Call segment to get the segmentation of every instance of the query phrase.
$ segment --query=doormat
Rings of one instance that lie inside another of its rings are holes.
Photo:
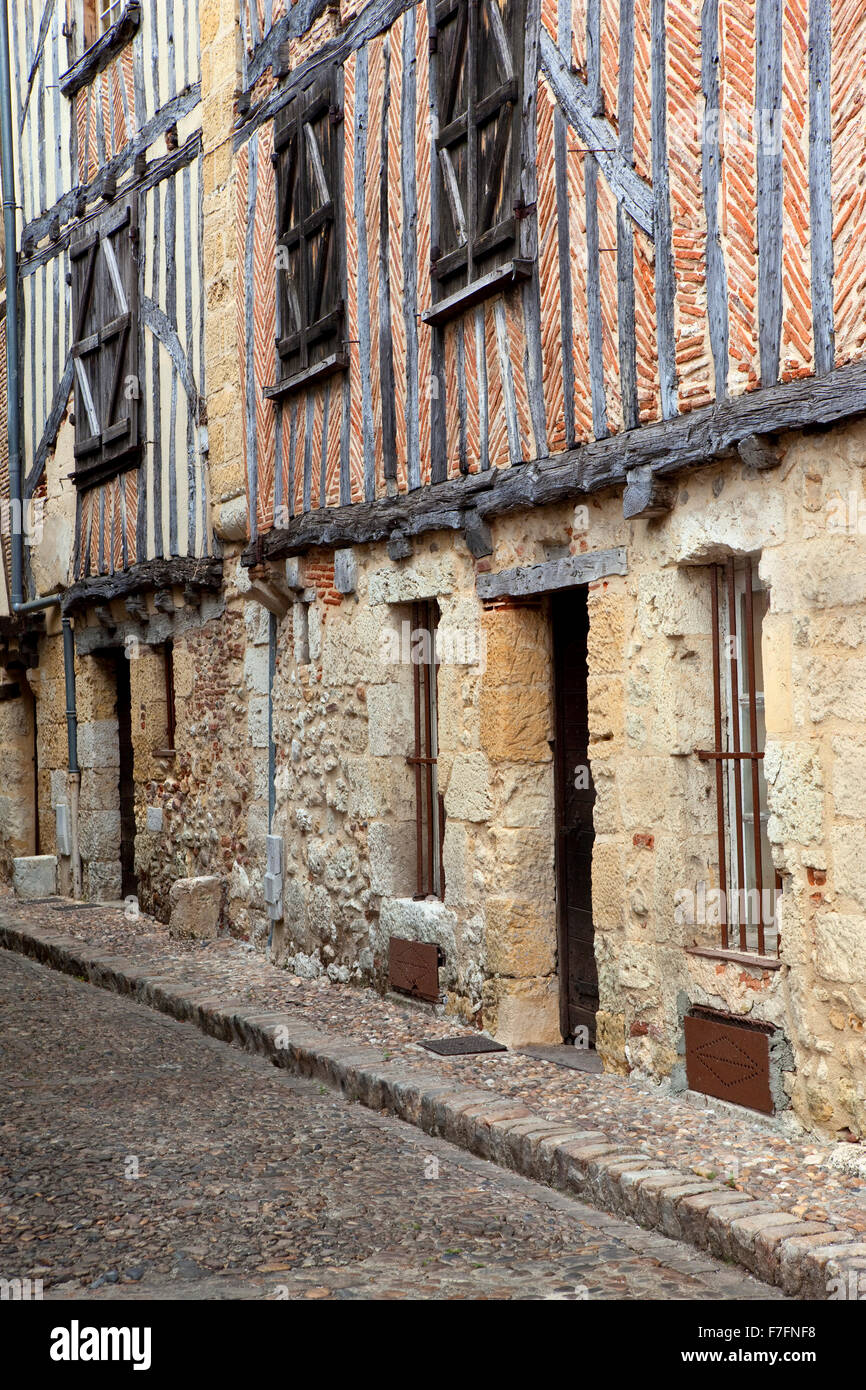
[[[422,1040],[420,1045],[430,1051],[443,1056],[498,1052],[504,1052],[508,1050],[505,1046],[490,1039],[480,1034],[473,1034],[447,1038]]]

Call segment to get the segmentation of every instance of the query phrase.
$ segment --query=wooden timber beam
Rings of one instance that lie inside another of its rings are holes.
[[[270,559],[298,555],[315,546],[333,547],[387,540],[395,528],[408,536],[439,529],[465,530],[498,515],[567,500],[626,485],[629,471],[645,468],[662,479],[736,455],[760,472],[780,459],[772,437],[789,430],[825,427],[866,414],[866,361],[847,364],[822,377],[805,378],[757,390],[689,413],[589,443],[547,459],[500,470],[492,469],[370,502],[320,509],[293,517],[286,526],[260,536],[261,558]],[[244,551],[243,564],[256,563],[254,550]]]
[[[188,556],[169,559],[157,559],[146,561],[120,573],[96,577],[80,581],[66,591],[61,604],[63,613],[75,612],[87,607],[107,605],[113,600],[148,591],[165,591],[177,586],[216,592],[221,588],[223,567],[222,558],[196,559]]]
[[[654,236],[653,189],[641,178],[619,148],[617,133],[608,119],[595,113],[588,89],[575,74],[546,29],[541,25],[540,38],[540,66],[565,117],[594,158],[617,199],[634,221],[650,237]]]
[[[83,87],[91,82],[94,78],[125,46],[138,30],[141,17],[141,8],[138,0],[130,0],[119,18],[60,78],[60,90],[66,98],[71,98]]]
[[[526,567],[518,567],[490,574],[479,574],[476,580],[476,588],[480,598],[487,601],[506,596],[521,597],[566,589],[592,583],[611,575],[625,575],[628,571],[626,552],[624,546],[608,549],[588,552]]]

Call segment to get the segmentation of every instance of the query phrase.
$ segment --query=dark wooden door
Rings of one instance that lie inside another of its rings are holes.
[[[599,1002],[592,907],[591,870],[594,838],[593,811],[595,796],[588,755],[587,638],[589,625],[586,588],[580,588],[552,597],[552,611],[556,712],[556,855],[561,991],[561,1023],[564,1037],[571,1038],[579,1026],[587,1027],[591,1044],[595,1043],[595,1017]]]
[[[130,663],[123,650],[116,652],[115,658],[119,755],[119,795],[121,839],[120,850],[122,897],[137,896],[137,880],[135,870],[135,793],[131,717]]]

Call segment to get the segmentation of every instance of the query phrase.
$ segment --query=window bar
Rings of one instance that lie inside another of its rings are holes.
[[[712,643],[714,688],[714,736],[715,748],[718,753],[722,752],[721,673],[720,658],[720,618],[718,569],[714,565],[711,572],[712,584],[713,618]],[[717,756],[715,763],[719,868],[719,877],[723,904],[728,905],[727,885],[725,831],[724,776],[722,759]],[[728,950],[728,915],[726,905],[722,922],[722,948]]]
[[[431,682],[434,672],[432,645],[431,605],[427,603],[422,610],[426,621],[428,662],[424,661],[425,675],[425,721],[427,786],[428,840],[428,857],[427,892],[434,893],[435,838],[436,834],[435,821],[438,811],[434,803],[433,728]]]
[[[414,760],[416,792],[415,797],[417,861],[417,894],[424,897],[423,833],[421,721],[421,671],[418,662],[413,662],[415,752]],[[417,628],[419,606],[415,604],[412,609],[413,629]]]
[[[757,707],[755,669],[752,579],[752,563],[748,558],[745,563],[745,607],[748,689],[749,706],[752,789],[755,875],[758,898],[758,951],[762,956],[765,952],[765,941],[763,911],[763,879],[759,775],[757,753]]]
[[[173,641],[167,641],[164,646],[163,651],[166,704],[167,748],[171,750],[175,750],[176,724],[176,713],[173,663]]]
[[[739,682],[738,678],[735,575],[733,558],[729,558],[726,565],[729,614],[730,672],[730,721],[734,758],[739,759],[741,754],[739,725]],[[738,883],[738,908],[740,949],[747,950],[746,924],[742,919],[739,909],[739,904],[744,900],[739,895],[745,888],[744,853],[744,829],[741,780],[738,772],[735,768],[734,782],[735,794],[735,813]],[[725,906],[728,915],[729,904],[726,899]]]

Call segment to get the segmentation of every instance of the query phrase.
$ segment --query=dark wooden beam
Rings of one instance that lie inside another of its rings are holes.
[[[623,546],[564,557],[532,566],[511,568],[497,573],[477,575],[476,586],[479,597],[486,601],[505,596],[520,597],[556,591],[596,582],[600,579],[614,575],[625,575],[628,571],[626,551]]]
[[[626,520],[664,515],[672,509],[676,494],[675,486],[653,471],[651,465],[643,465],[636,469],[628,470],[623,501],[623,516]]]
[[[300,554],[315,546],[349,545],[387,540],[395,528],[410,536],[438,529],[460,530],[481,520],[625,486],[629,471],[646,468],[663,478],[739,454],[752,467],[767,468],[777,451],[772,439],[763,439],[759,451],[754,439],[803,428],[828,426],[866,414],[866,361],[847,364],[820,378],[807,378],[764,388],[670,419],[595,441],[547,459],[501,470],[493,469],[371,502],[336,508],[323,508],[291,518],[287,527],[273,530],[261,538],[264,559]],[[254,551],[248,547],[243,563],[254,563]]]
[[[142,592],[170,590],[174,587],[188,587],[215,592],[221,588],[223,567],[222,558],[199,559],[188,557],[149,560],[121,573],[81,581],[67,590],[62,600],[63,613],[78,611],[87,607],[105,605],[115,599],[128,597]]]
[[[60,90],[66,98],[71,98],[83,87],[89,84],[95,77],[125,46],[138,30],[141,17],[140,0],[130,0],[117,22],[110,27],[60,78]]]
[[[198,105],[200,100],[200,82],[187,87],[163,106],[112,159],[101,165],[90,184],[67,190],[53,206],[29,222],[22,230],[22,246],[25,240],[37,244],[49,235],[52,222],[59,218],[61,226],[84,213],[88,204],[99,200],[108,181],[117,180],[136,164],[136,159],[181,119]],[[147,188],[197,158],[201,148],[201,132],[196,130],[180,148],[148,164],[140,186]],[[48,260],[64,249],[67,242],[63,236],[51,244],[47,251],[21,261],[22,274],[41,263],[39,255]]]

